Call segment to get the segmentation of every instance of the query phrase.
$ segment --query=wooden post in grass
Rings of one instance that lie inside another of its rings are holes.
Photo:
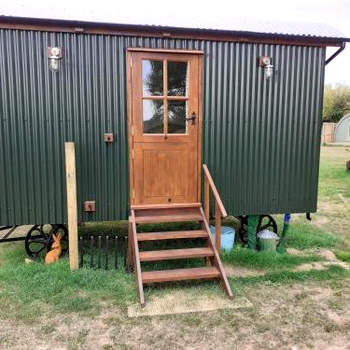
[[[77,205],[76,175],[75,148],[74,142],[66,142],[65,145],[66,171],[67,204],[68,229],[69,235],[69,255],[70,269],[75,270],[79,268],[78,249],[78,228]]]

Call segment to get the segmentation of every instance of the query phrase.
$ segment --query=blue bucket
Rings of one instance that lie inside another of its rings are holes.
[[[223,250],[230,251],[234,248],[235,232],[234,228],[226,226],[222,226],[221,229],[221,249]],[[215,243],[215,226],[211,226],[210,228],[211,232],[214,241]]]

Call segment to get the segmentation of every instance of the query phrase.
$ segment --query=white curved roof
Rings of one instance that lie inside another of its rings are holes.
[[[133,11],[124,12],[112,10],[102,12],[73,7],[67,8],[62,7],[59,12],[55,11],[51,8],[44,8],[39,11],[26,7],[20,7],[11,9],[10,4],[6,10],[6,6],[0,9],[0,16],[26,17],[46,19],[107,23],[112,24],[121,24],[151,26],[171,27],[204,30],[214,30],[235,32],[258,33],[276,35],[287,35],[311,37],[336,38],[346,38],[342,33],[328,24],[308,22],[300,22],[241,19],[229,15],[218,17],[216,16],[183,14],[179,15],[175,12],[167,13],[137,13]]]

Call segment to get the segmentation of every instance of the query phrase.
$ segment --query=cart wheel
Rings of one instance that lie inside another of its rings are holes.
[[[277,230],[278,231],[276,222],[271,215],[261,215],[259,219],[259,220],[257,228],[257,233],[265,229],[267,229],[274,232],[274,233],[278,234]]]
[[[269,230],[274,232],[274,233],[278,234],[278,230],[277,225],[275,221],[272,216],[268,215],[260,215],[256,232],[257,233],[265,229],[269,229]],[[242,242],[246,244],[248,243],[248,216],[239,216],[238,218],[240,221],[240,227],[238,231],[239,236]]]
[[[61,233],[62,237],[61,239],[62,253],[63,256],[68,250],[68,233],[67,229],[64,225],[56,224],[49,224],[47,225],[37,225],[33,226],[27,234],[25,240],[25,249],[28,256],[32,258],[36,258],[43,257],[50,249],[53,242],[52,234],[56,234]]]

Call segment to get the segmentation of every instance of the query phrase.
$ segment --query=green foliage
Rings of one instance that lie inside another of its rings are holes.
[[[341,84],[337,84],[336,86],[332,87],[332,85],[326,85],[324,92],[323,115],[323,120],[330,122],[338,122],[346,113],[350,112],[350,86]]]

